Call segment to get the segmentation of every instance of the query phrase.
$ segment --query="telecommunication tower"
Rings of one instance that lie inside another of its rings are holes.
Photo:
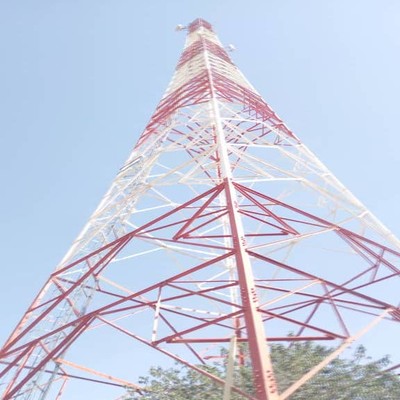
[[[373,331],[377,338],[389,343],[388,332],[399,328],[400,312],[398,305],[400,243],[333,175],[284,123],[262,98],[235,65],[208,22],[197,19],[179,30],[187,30],[186,44],[168,88],[130,155],[92,216],[60,264],[50,276],[0,351],[0,392],[3,400],[18,399],[33,400],[79,398],[80,385],[102,385],[105,398],[122,398],[123,390],[142,391],[131,376],[148,355],[155,354],[180,362],[220,384],[227,400],[229,393],[237,393],[247,400],[285,400],[353,343]],[[292,343],[298,341],[328,341],[335,350],[290,387],[280,389],[275,381],[268,345],[274,342]],[[235,363],[227,363],[226,377],[214,376],[211,370],[203,367],[224,356],[236,361],[249,360],[253,372],[254,392],[248,394],[235,380]]]

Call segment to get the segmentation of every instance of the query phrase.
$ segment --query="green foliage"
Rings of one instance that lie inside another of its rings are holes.
[[[320,400],[367,400],[400,400],[400,381],[396,375],[382,372],[389,363],[388,357],[372,361],[367,357],[365,348],[360,345],[350,359],[337,358],[333,361],[317,375],[290,397],[290,400],[307,400],[311,399]],[[272,357],[279,386],[281,391],[288,387],[314,366],[320,362],[331,352],[329,348],[309,342],[304,343],[297,343],[289,348],[279,345],[273,346]]]
[[[360,345],[350,359],[337,358],[311,380],[291,396],[289,400],[400,400],[400,379],[392,373],[382,372],[390,361],[387,357],[377,360],[371,360],[366,354],[365,348]],[[141,377],[140,384],[148,389],[143,396],[134,395],[130,399],[153,400],[221,400],[223,396],[223,387],[208,378],[186,367],[180,367],[165,369],[158,367],[152,367],[148,377]],[[271,355],[280,392],[284,390],[327,356],[332,350],[326,347],[310,342],[298,342],[289,347],[281,345],[272,345],[271,350]],[[235,377],[235,385],[248,393],[254,393],[250,365],[246,364],[236,368]],[[225,369],[224,364],[217,364],[213,367],[201,367],[215,375],[223,378]],[[239,400],[244,398],[237,394],[232,394],[232,400]]]
[[[221,400],[222,396],[222,391],[221,386],[213,382],[208,378],[201,374],[185,367],[180,367],[165,369],[158,367],[154,367],[150,369],[150,376],[140,378],[139,384],[148,389],[144,396],[137,397],[143,400],[183,400],[198,399]],[[221,373],[220,369],[216,367],[202,367],[218,377]]]

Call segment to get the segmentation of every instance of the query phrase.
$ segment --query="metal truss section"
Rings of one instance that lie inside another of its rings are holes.
[[[88,390],[97,399],[122,399],[125,391],[142,392],[132,373],[142,361],[139,355],[147,348],[146,359],[153,363],[159,363],[159,354],[188,366],[225,387],[225,394],[232,392],[253,400],[285,400],[356,340],[367,338],[370,330],[384,338],[379,344],[390,347],[399,331],[400,312],[398,298],[400,259],[400,242],[333,175],[284,123],[248,82],[224,49],[209,23],[199,18],[189,25],[186,43],[171,83],[125,164],[121,168],[110,188],[65,257],[45,284],[0,352],[0,398],[33,400],[77,398]],[[290,387],[277,387],[269,352],[270,342],[292,343],[296,341],[329,341],[334,349],[328,357]],[[246,392],[228,369],[226,377],[214,375],[204,367],[227,354],[233,355],[235,366],[248,359],[253,369],[254,392]],[[89,384],[103,386],[97,393],[88,388]]]

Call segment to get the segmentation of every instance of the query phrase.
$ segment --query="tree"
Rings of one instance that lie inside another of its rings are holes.
[[[371,360],[367,355],[364,347],[359,346],[350,359],[337,358],[290,397],[290,400],[396,400],[400,399],[400,379],[393,373],[383,371],[389,363],[389,358],[385,357],[377,360]],[[177,366],[173,368],[164,369],[160,367],[151,368],[149,375],[140,379],[140,384],[146,388],[146,393],[142,396],[133,395],[131,399],[152,400],[222,400],[223,387],[203,375],[186,367]],[[298,342],[289,347],[275,344],[271,348],[271,355],[278,384],[280,391],[284,390],[322,360],[332,351],[330,348],[310,342],[302,343]],[[235,385],[249,393],[253,393],[252,380],[250,365],[246,363],[236,368],[235,377]],[[225,363],[220,363],[210,367],[204,367],[207,371],[224,378]],[[244,398],[237,394],[232,394],[232,400],[239,400]]]

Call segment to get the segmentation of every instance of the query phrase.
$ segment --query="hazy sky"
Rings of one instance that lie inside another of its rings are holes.
[[[0,341],[4,340],[45,280],[62,257],[97,204],[139,136],[168,84],[183,46],[185,34],[174,32],[175,26],[201,16],[211,22],[223,43],[233,43],[238,50],[231,57],[251,82],[286,123],[361,201],[365,204],[396,234],[400,236],[399,139],[400,4],[399,0],[255,0],[149,1],[121,0],[0,0],[0,177],[1,181],[0,212],[1,279],[0,290]]]

